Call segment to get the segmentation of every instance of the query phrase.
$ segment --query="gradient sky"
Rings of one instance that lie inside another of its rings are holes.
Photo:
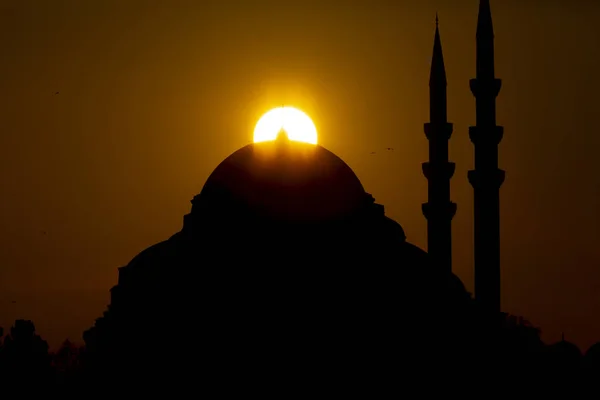
[[[0,2],[0,185],[0,325],[7,327],[17,318],[33,319],[39,331],[54,347],[66,338],[81,342],[81,333],[105,310],[118,270],[143,249],[179,231],[192,199],[213,169],[227,155],[251,141],[254,124],[263,112],[282,104],[296,106],[312,116],[320,135],[320,143],[344,159],[355,171],[367,189],[404,228],[410,241],[425,248],[426,224],[420,208],[428,193],[420,164],[427,159],[427,142],[422,128],[428,117],[428,78],[437,10],[448,77],[449,117],[455,128],[450,144],[450,158],[458,164],[452,183],[452,198],[459,206],[454,222],[454,269],[469,289],[473,289],[472,222],[472,192],[466,173],[474,163],[467,127],[475,123],[475,107],[467,82],[475,74],[475,31],[478,0],[346,1],[8,0]],[[498,100],[498,123],[506,128],[500,148],[500,167],[508,171],[501,193],[502,303],[505,311],[523,316],[544,330],[543,339],[556,342],[562,333],[584,349],[600,338],[600,237],[599,96],[600,3],[582,0],[491,0],[496,36],[496,73],[504,82]]]

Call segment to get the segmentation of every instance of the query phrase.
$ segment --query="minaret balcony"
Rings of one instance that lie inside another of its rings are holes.
[[[426,219],[431,221],[438,220],[451,220],[456,213],[457,205],[449,200],[449,202],[437,203],[426,203],[422,204],[422,212]]]
[[[503,137],[504,129],[502,126],[494,126],[475,126],[469,127],[469,136],[471,141],[476,147],[479,145],[485,146],[494,145],[498,145],[501,141]]]
[[[428,179],[443,179],[447,180],[451,179],[454,174],[455,170],[455,163],[451,162],[433,163],[435,162],[423,162],[422,165],[422,169],[424,176]]]
[[[424,131],[428,140],[437,139],[442,139],[449,140],[452,134],[453,130],[453,124],[448,122],[429,122],[424,124]]]
[[[468,171],[468,178],[470,183],[475,190],[482,189],[482,190],[491,189],[499,189],[504,182],[505,178],[505,171],[500,169],[496,169],[484,170],[474,170]]]
[[[469,80],[471,92],[476,98],[481,96],[482,97],[488,96],[493,98],[497,97],[500,91],[502,83],[501,79],[495,78],[483,78],[482,77]]]

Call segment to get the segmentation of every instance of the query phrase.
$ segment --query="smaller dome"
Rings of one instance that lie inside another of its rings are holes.
[[[278,140],[247,145],[226,158],[212,173],[194,202],[193,212],[232,215],[242,212],[275,218],[279,220],[314,222],[343,218],[356,212],[370,200],[358,178],[349,166],[338,157],[321,146],[285,140]]]
[[[593,344],[587,351],[585,354],[586,357],[594,358],[595,359],[599,361],[600,361],[600,342]]]
[[[594,344],[589,348],[585,354],[584,358],[584,362],[587,368],[592,371],[596,371],[596,372],[600,371],[600,342]]]
[[[581,350],[574,344],[563,339],[559,342],[555,343],[549,346],[549,350],[557,363],[563,366],[571,365],[577,363],[581,360],[582,356]]]

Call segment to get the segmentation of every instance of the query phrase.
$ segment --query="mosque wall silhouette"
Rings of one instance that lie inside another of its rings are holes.
[[[103,316],[84,335],[86,347],[98,366],[97,376],[110,374],[112,380],[132,380],[129,370],[143,371],[145,381],[156,375],[161,379],[186,380],[195,372],[181,365],[182,358],[206,367],[202,374],[214,383],[233,375],[252,386],[267,378],[284,386],[335,369],[328,379],[349,382],[358,375],[374,377],[387,375],[393,358],[409,364],[413,374],[449,374],[457,357],[469,358],[474,372],[482,365],[480,348],[489,341],[500,314],[499,190],[505,175],[498,167],[498,147],[503,131],[495,122],[495,102],[501,84],[494,74],[494,39],[489,1],[480,0],[476,38],[477,48],[476,78],[469,83],[476,100],[476,125],[469,130],[475,153],[475,167],[468,177],[474,189],[475,300],[451,270],[451,222],[457,208],[450,198],[450,182],[455,169],[447,154],[453,127],[447,120],[446,77],[439,30],[436,24],[430,80],[430,121],[423,127],[429,143],[429,160],[423,164],[423,172],[428,181],[428,201],[422,206],[428,229],[428,253],[407,242],[402,226],[385,215],[385,211],[363,187],[357,176],[340,158],[319,145],[290,142],[283,135],[274,141],[247,145],[226,158],[209,177],[200,193],[193,198],[191,212],[185,215],[181,231],[140,253],[126,266],[119,268],[118,284],[111,289],[111,302]],[[175,348],[147,355],[161,334],[176,335]]]

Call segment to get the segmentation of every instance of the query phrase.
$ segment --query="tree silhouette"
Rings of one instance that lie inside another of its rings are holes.
[[[52,376],[51,360],[48,351],[48,344],[40,336],[36,334],[33,322],[26,320],[17,320],[11,329],[9,334],[5,337],[0,356],[0,369],[7,385],[18,385],[25,388],[31,389],[40,388],[51,382]]]
[[[53,364],[57,372],[63,373],[68,373],[77,369],[79,364],[79,348],[74,344],[67,339],[63,343],[56,353],[54,355],[53,360]]]
[[[63,393],[73,389],[80,384],[81,379],[82,357],[82,349],[66,339],[61,346],[53,356],[53,365],[56,375],[56,383],[62,386],[61,390]]]

